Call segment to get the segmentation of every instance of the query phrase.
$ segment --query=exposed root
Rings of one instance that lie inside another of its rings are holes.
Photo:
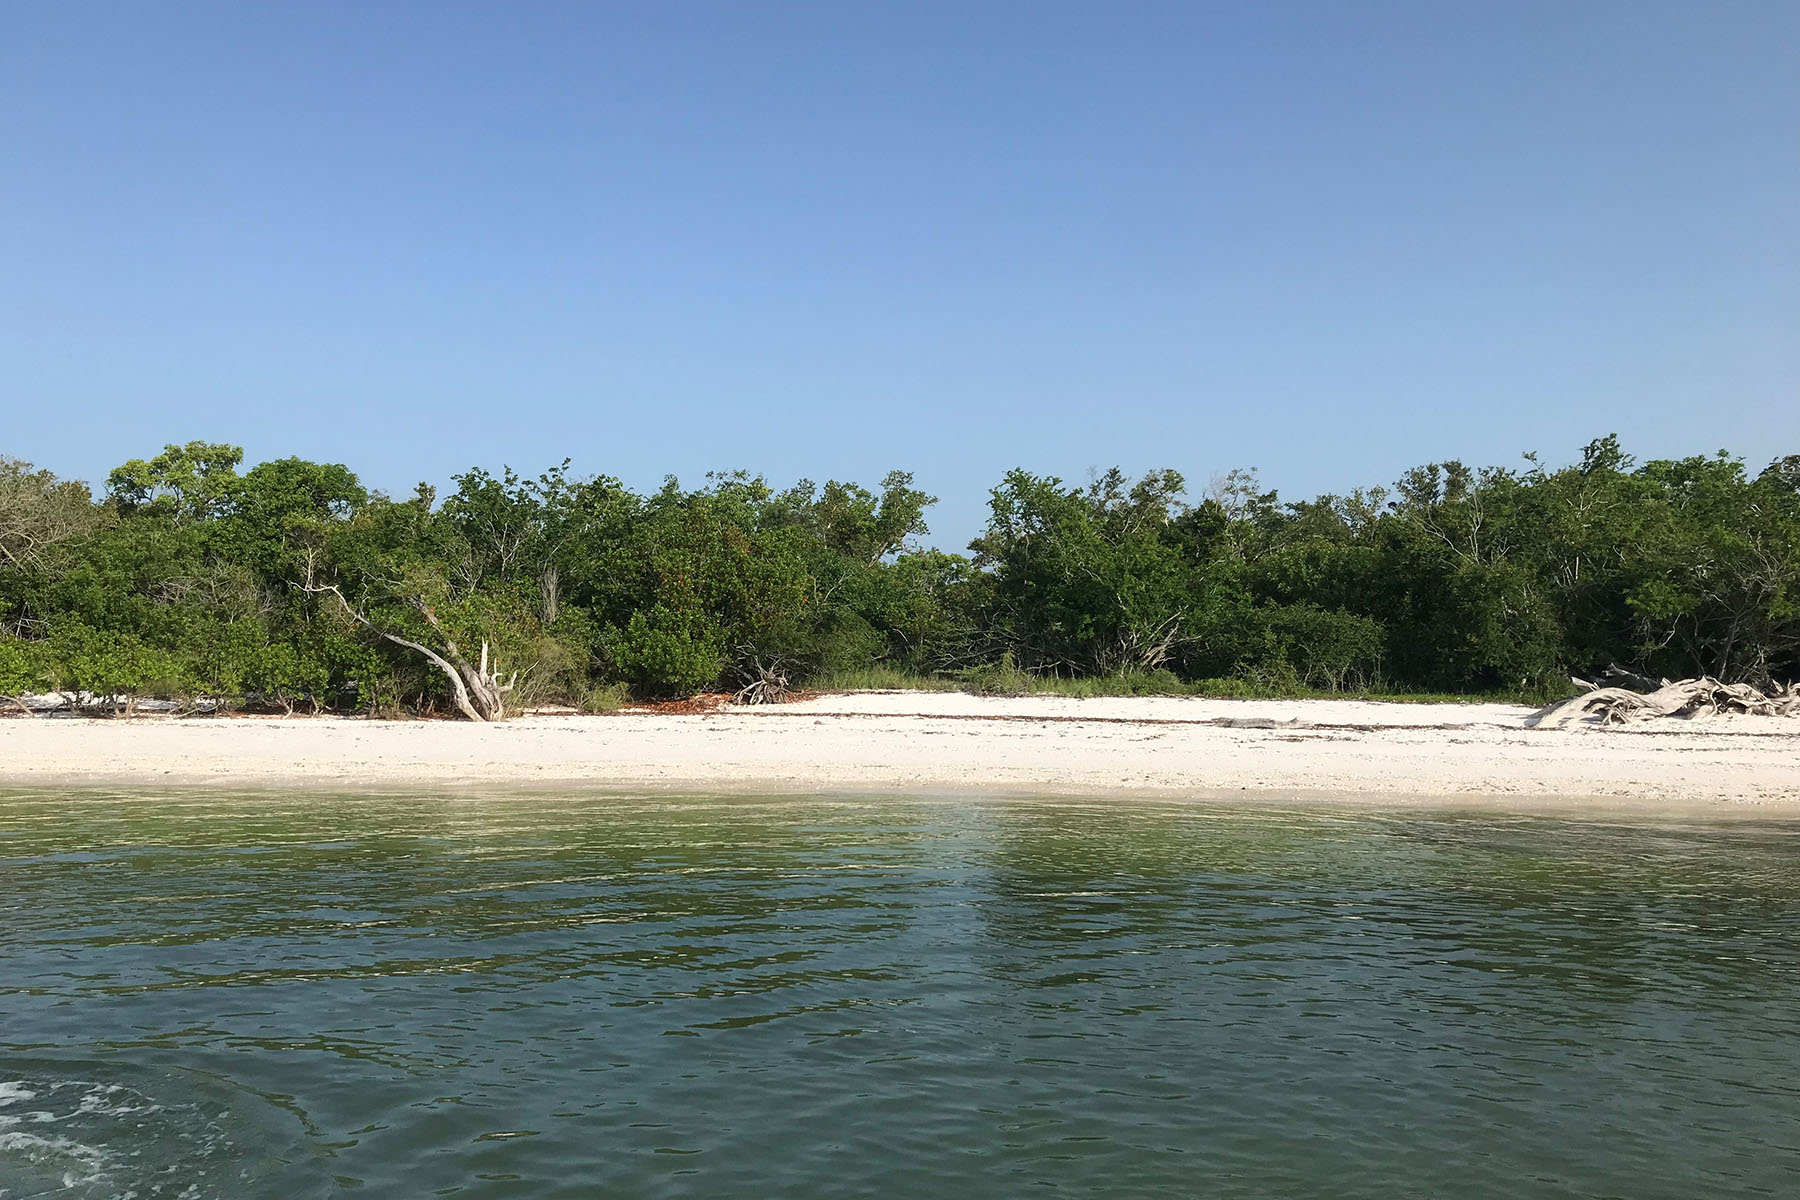
[[[745,705],[773,704],[786,702],[793,696],[789,676],[779,662],[766,665],[758,661],[748,683],[734,694],[733,703]]]
[[[1619,724],[1648,718],[1669,717],[1686,719],[1712,715],[1800,716],[1800,684],[1791,683],[1769,694],[1746,684],[1726,684],[1708,676],[1675,682],[1664,681],[1659,689],[1647,693],[1614,687],[1597,688],[1584,680],[1574,680],[1577,686],[1588,689],[1584,694],[1545,707],[1525,719],[1526,727],[1565,727],[1573,723]]]

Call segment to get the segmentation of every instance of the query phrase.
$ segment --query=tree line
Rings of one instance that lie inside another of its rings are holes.
[[[1565,694],[1570,674],[1709,675],[1760,684],[1800,675],[1800,455],[1753,474],[1729,453],[1635,463],[1611,436],[1590,443],[1572,465],[1471,468],[1454,461],[1418,466],[1392,485],[1288,503],[1239,470],[1190,497],[1183,475],[1166,469],[1133,479],[1113,469],[1082,485],[1015,469],[992,489],[987,527],[962,555],[923,546],[932,499],[898,470],[874,488],[836,481],[777,489],[761,477],[737,472],[640,495],[611,477],[575,478],[566,462],[534,477],[472,468],[442,498],[425,483],[403,498],[370,491],[347,466],[288,458],[244,468],[239,448],[195,441],[119,465],[101,491],[0,456],[0,696],[58,690],[129,699],[154,695],[287,710],[452,713],[486,721],[535,703],[590,707],[724,689],[772,698],[788,687],[921,678],[992,690],[1081,678],[1121,691]]]

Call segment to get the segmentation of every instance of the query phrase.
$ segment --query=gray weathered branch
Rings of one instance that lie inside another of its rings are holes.
[[[1647,693],[1614,687],[1596,688],[1581,679],[1573,682],[1587,690],[1584,694],[1548,706],[1528,716],[1526,727],[1565,727],[1574,723],[1620,724],[1636,720],[1659,717],[1691,718],[1718,715],[1739,715],[1800,717],[1800,684],[1791,683],[1768,694],[1747,684],[1726,684],[1709,676],[1674,682],[1664,681],[1659,689]]]
[[[421,603],[417,605],[429,623],[444,639],[445,653],[441,654],[431,648],[381,627],[352,605],[335,584],[306,583],[300,586],[308,592],[330,594],[337,598],[348,615],[383,639],[421,654],[444,674],[451,684],[454,702],[463,715],[472,721],[487,722],[502,720],[505,714],[502,696],[513,684],[499,685],[497,673],[489,674],[487,643],[483,643],[481,670],[477,671],[464,660],[428,605]]]

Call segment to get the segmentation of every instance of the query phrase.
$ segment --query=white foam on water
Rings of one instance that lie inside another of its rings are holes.
[[[158,1076],[156,1095],[127,1084],[89,1077],[22,1076],[8,1063],[11,1081],[0,1081],[0,1200],[20,1200],[32,1196],[66,1196],[71,1200],[205,1200],[249,1194],[282,1195],[262,1188],[267,1173],[284,1171],[294,1160],[308,1161],[296,1143],[281,1154],[289,1130],[286,1113],[262,1108],[234,1091],[223,1105],[217,1083],[203,1077],[184,1085],[185,1076]]]
[[[69,1079],[51,1082],[19,1080],[0,1084],[0,1100],[10,1111],[0,1113],[0,1200],[18,1196],[55,1194],[121,1200],[176,1195],[196,1200],[203,1195],[195,1177],[207,1173],[201,1166],[227,1138],[203,1117],[194,1129],[179,1107],[173,1110],[133,1089],[114,1083]],[[181,1162],[162,1162],[162,1154],[185,1145]],[[62,1125],[63,1130],[26,1131],[33,1126]],[[18,1108],[29,1100],[48,1107],[42,1110]],[[159,1157],[153,1164],[146,1149]]]
[[[142,1103],[118,1102],[108,1098],[126,1090],[115,1084],[96,1085],[80,1098],[77,1111],[82,1114],[108,1116],[122,1116],[164,1112],[162,1104],[146,1101]],[[144,1101],[142,1096],[127,1092],[128,1096]]]
[[[11,1152],[36,1169],[48,1168],[51,1173],[59,1176],[64,1189],[90,1186],[106,1181],[110,1156],[104,1149],[88,1145],[66,1137],[7,1132],[0,1134],[0,1152]]]

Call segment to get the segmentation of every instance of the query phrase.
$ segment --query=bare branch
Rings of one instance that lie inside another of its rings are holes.
[[[378,626],[351,604],[335,584],[302,584],[303,590],[315,593],[327,593],[336,597],[347,614],[379,637],[423,655],[441,671],[451,683],[454,699],[460,711],[471,720],[479,722],[494,719],[484,715],[475,707],[463,678],[455,666],[430,648]]]

